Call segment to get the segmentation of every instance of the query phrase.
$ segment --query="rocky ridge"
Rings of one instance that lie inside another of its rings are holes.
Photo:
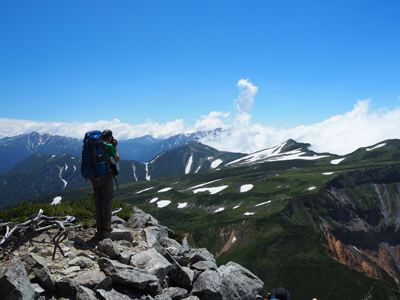
[[[113,232],[106,235],[98,235],[93,228],[69,231],[64,240],[54,244],[54,237],[59,230],[52,229],[30,238],[0,262],[0,273],[1,299],[7,300],[16,299],[74,299],[78,300],[107,299],[175,300],[180,299],[194,300],[239,299],[246,300],[255,299],[258,293],[263,287],[263,282],[251,272],[240,265],[233,262],[217,267],[214,256],[205,248],[196,249],[189,246],[185,237],[180,243],[175,240],[173,231],[163,226],[153,217],[134,207],[134,212],[127,222],[113,215]]]

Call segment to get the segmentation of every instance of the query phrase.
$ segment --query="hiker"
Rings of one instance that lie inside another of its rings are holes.
[[[98,233],[110,233],[113,229],[111,226],[112,204],[114,194],[113,187],[113,177],[109,176],[91,180],[93,187],[94,193],[95,205],[96,225]],[[116,162],[120,162],[120,157],[117,148],[118,143],[116,139],[113,138],[113,134],[111,130],[107,129],[102,132],[104,141],[105,157],[107,163],[112,157]],[[116,171],[116,166],[113,164],[114,168]]]
[[[271,300],[277,299],[282,300],[291,300],[291,297],[288,291],[283,287],[279,287],[275,289],[271,292]]]

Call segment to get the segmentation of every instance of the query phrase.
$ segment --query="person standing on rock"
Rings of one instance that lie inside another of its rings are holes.
[[[113,184],[113,177],[109,176],[110,177],[104,177],[91,180],[93,187],[95,203],[95,210],[97,233],[110,233],[113,229],[111,225],[112,207],[112,203],[114,195]],[[104,141],[105,158],[108,163],[112,157],[116,162],[120,162],[120,156],[117,147],[118,143],[116,139],[113,138],[113,134],[111,130],[107,129],[102,132]]]

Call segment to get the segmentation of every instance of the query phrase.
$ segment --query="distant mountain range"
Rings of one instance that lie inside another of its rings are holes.
[[[53,136],[49,134],[41,134],[34,132],[30,134],[26,134],[0,139],[0,174],[4,174],[16,164],[35,153],[50,154],[70,153],[74,156],[80,157],[82,149],[82,141],[74,138],[70,138],[59,136]],[[192,141],[197,141],[202,137],[209,135],[216,136],[222,132],[222,129],[216,129],[212,131],[202,131],[189,134],[179,134],[168,138],[164,140],[156,139],[148,135],[142,137],[126,140],[119,141],[118,148],[121,157],[126,160],[135,160],[141,162],[148,162],[163,151],[175,148]]]
[[[23,153],[26,158],[13,166],[4,174],[0,174],[0,207],[8,207],[25,199],[46,193],[72,189],[91,184],[83,179],[80,173],[81,164],[80,153],[81,149],[75,142],[56,136],[52,139],[50,135],[40,135],[36,133],[26,136],[22,136],[5,143],[0,146],[9,151],[13,148],[15,152]],[[194,139],[196,135],[180,135],[163,142],[161,148],[172,148],[159,154],[150,161],[145,163],[134,160],[123,159],[117,165],[119,172],[117,179],[120,184],[166,177],[183,174],[189,174],[207,171],[243,156],[245,154],[238,153],[222,152],[194,141],[180,145],[186,140]],[[142,145],[141,151],[146,146],[160,144],[149,136],[138,139],[121,142],[126,151],[130,149],[137,149],[137,145]],[[45,153],[52,152],[56,154],[45,154],[37,152],[27,157],[27,153],[29,153],[45,149]],[[63,147],[57,147],[56,141],[62,141]],[[60,148],[73,153],[60,153]]]
[[[400,153],[397,140],[389,140],[370,147],[362,148],[348,155],[340,156],[327,153],[319,154],[309,150],[309,144],[289,140],[277,146],[248,155],[240,153],[223,152],[194,141],[199,138],[200,133],[188,135],[178,135],[162,141],[147,136],[140,138],[119,142],[119,149],[122,159],[117,165],[119,170],[118,180],[120,184],[161,178],[184,174],[192,174],[204,172],[223,167],[228,168],[244,167],[267,162],[280,164],[272,164],[271,168],[296,168],[306,164],[321,165],[334,164],[340,162],[345,165],[367,160],[384,162],[399,159]],[[76,141],[67,138],[45,134],[33,133],[29,135],[25,135],[0,140],[0,161],[6,174],[0,174],[0,207],[8,207],[25,199],[46,193],[72,189],[91,185],[80,176],[81,161],[80,157],[81,147]],[[133,156],[137,155],[143,158],[146,149],[151,152],[152,159],[146,163],[131,159],[125,159],[125,156]],[[386,151],[391,149],[396,149],[396,151]]]
[[[19,135],[14,137],[0,139],[0,174],[5,173],[9,170],[16,164],[21,161],[36,153],[49,154],[53,154],[70,153],[76,156],[80,155],[82,147],[76,143],[65,137],[59,136],[53,136],[49,134],[41,134],[34,132],[30,134]]]

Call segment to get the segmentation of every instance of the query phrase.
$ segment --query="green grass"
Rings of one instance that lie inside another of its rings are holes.
[[[29,204],[25,201],[8,210],[0,210],[0,217],[3,221],[19,223],[26,221],[30,215],[37,214],[41,208],[44,215],[62,217],[67,215],[76,217],[78,222],[82,222],[86,224],[91,220],[95,220],[95,207],[92,193],[85,198],[75,201],[71,199],[65,200],[56,205],[52,205],[43,202],[39,203],[31,203]],[[125,203],[118,200],[113,200],[113,209],[122,208],[121,212],[117,213],[118,216],[126,220],[132,215],[132,208]]]

